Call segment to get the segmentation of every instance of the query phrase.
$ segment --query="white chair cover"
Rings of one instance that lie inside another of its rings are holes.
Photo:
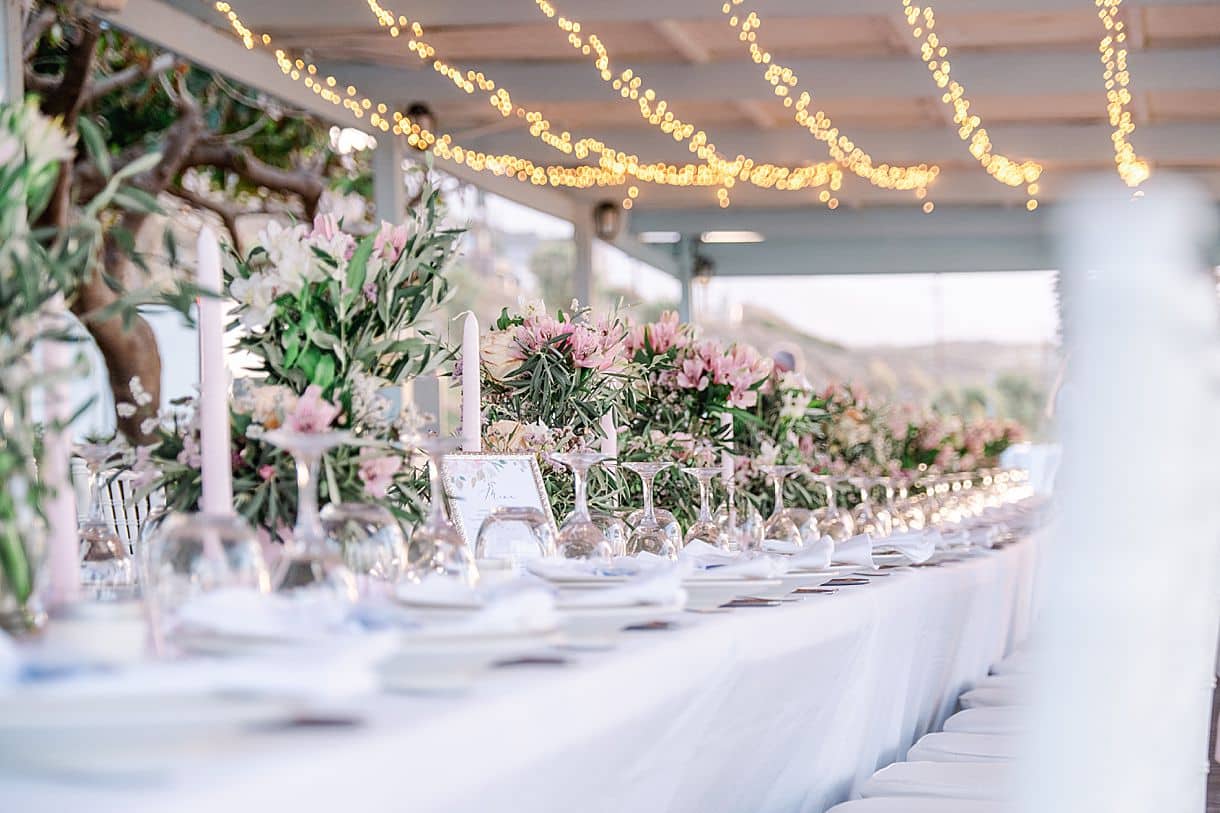
[[[1027,694],[1026,690],[1010,687],[982,687],[969,690],[961,695],[960,702],[963,709],[1002,706],[1024,706],[1027,702]]]
[[[980,679],[974,683],[973,688],[991,688],[1014,689],[1022,689],[1030,684],[1030,677],[1026,674],[1012,673],[1001,675],[989,675]]]
[[[990,706],[965,709],[949,717],[944,726],[944,732],[959,732],[1004,735],[1013,735],[1022,733],[1027,730],[1029,713],[1027,709],[1017,706]]]
[[[885,798],[879,797],[846,802],[832,808],[828,813],[1008,813],[1013,809],[1004,803],[992,801],[958,799],[914,798]]]
[[[862,784],[859,792],[864,798],[885,797],[924,797],[1000,801],[1010,800],[1015,797],[1013,767],[1008,763],[970,763],[902,762],[895,763],[880,770]]]
[[[994,675],[1027,674],[1031,671],[1033,659],[1031,653],[1027,650],[1020,650],[1010,655],[992,666],[990,671]]]
[[[962,732],[940,732],[925,735],[909,750],[907,760],[914,762],[920,761],[943,762],[1001,762],[1010,761],[1016,757],[1017,747],[1017,738],[1010,735]]]

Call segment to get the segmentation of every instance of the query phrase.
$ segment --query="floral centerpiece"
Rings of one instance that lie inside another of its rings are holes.
[[[574,302],[572,308],[548,312],[543,303],[535,301],[516,314],[505,309],[480,344],[484,442],[490,451],[539,453],[549,496],[560,518],[572,507],[571,481],[562,468],[548,461],[547,454],[594,447],[604,435],[600,424],[604,415],[621,416],[633,394],[628,384],[638,375],[626,354],[627,324],[616,311],[598,316]],[[613,500],[616,485],[604,469],[594,469],[590,491],[593,506],[607,507]]]
[[[237,303],[234,327],[243,329],[235,346],[257,360],[253,376],[235,381],[231,406],[234,489],[237,510],[258,528],[282,534],[292,526],[297,497],[291,457],[262,438],[266,431],[286,425],[298,431],[347,430],[355,441],[328,454],[323,467],[321,502],[377,501],[405,520],[421,516],[414,474],[403,462],[401,441],[416,430],[418,416],[403,408],[403,383],[434,370],[452,355],[418,324],[445,301],[450,292],[444,273],[454,254],[461,231],[442,228],[439,192],[426,188],[421,204],[404,224],[382,223],[376,232],[363,236],[348,232],[333,215],[319,215],[312,225],[269,223],[248,255],[230,254],[226,275],[228,294]],[[201,493],[198,427],[193,403],[187,401],[163,416],[159,445],[138,451],[136,470],[149,473],[148,485],[165,487],[168,507],[192,511]]]
[[[680,467],[715,465],[722,453],[731,449],[735,421],[751,419],[761,391],[771,371],[771,362],[747,344],[726,344],[714,339],[701,339],[693,325],[681,323],[676,312],[664,312],[657,321],[633,326],[628,337],[627,352],[643,376],[634,386],[635,394],[625,421],[626,437],[621,456],[624,460],[671,460],[678,465],[659,474],[655,487],[657,504],[673,512],[684,524],[692,521],[697,505],[696,481],[681,472]],[[625,482],[627,498],[634,505],[640,501],[639,483],[633,478]]]

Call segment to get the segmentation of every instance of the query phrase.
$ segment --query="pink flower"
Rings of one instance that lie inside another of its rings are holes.
[[[393,482],[394,475],[398,472],[401,467],[402,461],[400,457],[386,456],[379,457],[362,457],[359,463],[358,476],[364,485],[364,490],[371,498],[384,498],[388,489]]]
[[[699,355],[683,360],[678,373],[677,382],[679,386],[690,389],[703,390],[708,386],[709,381],[706,374],[707,370],[704,360]]]
[[[288,428],[295,432],[310,433],[322,432],[328,429],[339,413],[339,408],[321,398],[321,388],[316,385],[310,385],[299,399],[293,412],[289,417],[287,422]]]
[[[408,225],[405,223],[395,226],[386,221],[382,221],[378,232],[374,240],[374,252],[389,264],[395,262],[406,245],[408,235]]]
[[[339,229],[337,217],[332,213],[324,214],[320,213],[315,216],[313,224],[313,230],[310,235],[311,238],[320,238],[326,241],[333,241],[339,232]]]
[[[258,473],[261,479],[265,481],[271,480],[275,475],[275,467],[269,464],[264,464],[258,468]]]

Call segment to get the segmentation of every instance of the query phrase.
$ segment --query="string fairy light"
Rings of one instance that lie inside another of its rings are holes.
[[[1129,187],[1137,187],[1149,178],[1151,171],[1148,162],[1138,157],[1129,139],[1137,127],[1127,106],[1133,101],[1129,90],[1130,74],[1127,64],[1127,25],[1119,18],[1122,0],[1095,0],[1099,18],[1106,32],[1099,44],[1099,54],[1104,70],[1103,75],[1106,91],[1108,118],[1113,131],[1112,137],[1117,173]]]
[[[629,177],[658,185],[719,187],[721,206],[728,205],[724,189],[732,187],[736,178],[707,165],[644,164],[634,155],[618,152],[593,139],[569,143],[579,159],[595,151],[600,154],[598,165],[540,165],[526,158],[508,154],[491,154],[458,145],[449,134],[437,135],[400,112],[389,113],[390,105],[370,99],[349,83],[340,93],[336,77],[321,74],[316,64],[273,47],[270,35],[257,33],[244,24],[230,2],[217,0],[213,7],[225,16],[247,50],[261,46],[272,51],[283,75],[302,84],[324,100],[347,110],[356,118],[381,131],[403,135],[409,144],[480,172],[484,171],[534,184],[581,188],[624,185]],[[786,168],[775,168],[773,179],[767,176],[773,169],[768,165],[754,165],[746,159],[737,169],[745,179],[758,185],[784,188],[789,183]],[[842,181],[836,166],[823,164],[803,168],[795,188],[831,185]],[[469,93],[476,87],[495,92],[493,80],[471,71],[464,78]],[[430,46],[416,41],[415,50],[426,57],[436,52]],[[416,22],[406,30],[423,32]],[[515,113],[523,118],[530,112],[517,108]],[[402,17],[398,22],[405,26],[409,23]],[[512,102],[501,94],[506,106]],[[443,71],[453,79],[452,72]]]
[[[940,100],[954,109],[954,123],[958,125],[958,136],[969,143],[969,152],[994,179],[1010,187],[1025,186],[1032,202],[1044,167],[1040,163],[1030,160],[1018,162],[994,150],[990,137],[979,116],[970,112],[970,104],[964,87],[951,76],[951,65],[948,47],[934,30],[936,19],[934,9],[929,4],[921,8],[911,0],[902,0],[904,15],[912,35],[920,44],[920,56],[938,87],[944,91]],[[1035,200],[1032,206],[1027,206],[1031,212],[1037,205]]]
[[[705,161],[714,162],[718,160],[714,145],[705,131],[675,115],[667,100],[660,97],[654,89],[644,85],[644,79],[634,68],[628,67],[616,73],[611,68],[611,55],[598,35],[582,27],[581,23],[559,14],[555,6],[548,0],[535,0],[535,4],[548,19],[554,19],[558,27],[567,33],[570,46],[591,58],[600,77],[624,98],[637,102],[640,114],[644,120],[680,142],[686,142],[689,149]],[[939,170],[926,164],[909,167],[882,165],[874,166],[871,157],[854,145],[843,150],[837,142],[828,145],[834,163],[848,169],[876,186],[888,189],[922,189],[934,180]],[[742,40],[755,36],[743,31]],[[727,14],[731,4],[725,2],[724,8]]]
[[[741,154],[729,161],[716,154],[714,145],[706,142],[706,134],[694,133],[692,127],[674,119],[672,113],[666,114],[663,101],[657,119],[669,118],[663,122],[663,131],[673,134],[676,140],[691,139],[691,148],[708,168],[692,165],[641,164],[637,156],[626,154],[597,139],[587,137],[574,139],[569,132],[554,133],[551,123],[541,111],[524,109],[513,104],[510,90],[483,73],[470,70],[463,71],[440,57],[435,47],[425,41],[422,25],[388,9],[375,0],[365,0],[380,26],[396,38],[408,34],[407,49],[422,61],[430,60],[434,70],[449,79],[459,89],[470,95],[479,90],[487,93],[490,104],[506,118],[514,114],[528,122],[530,135],[558,151],[581,158],[596,153],[602,166],[606,161],[626,167],[626,172],[639,180],[667,185],[720,186],[717,194],[722,206],[737,180],[762,188],[793,191],[814,187],[828,186],[837,191],[841,184],[842,174],[835,163],[825,162],[807,166],[789,167],[757,161]],[[561,19],[562,26],[569,32],[569,42],[587,54],[593,46],[602,47],[594,34],[586,44],[580,37],[581,25]],[[623,95],[638,94],[640,79],[636,77],[622,91]]]
[[[895,166],[887,163],[875,164],[870,154],[833,124],[823,110],[809,111],[813,97],[805,90],[794,101],[793,93],[799,86],[799,76],[789,67],[778,63],[770,52],[759,46],[757,33],[763,21],[754,10],[740,16],[734,11],[744,0],[732,0],[722,5],[722,12],[727,15],[729,25],[738,30],[738,40],[746,43],[753,63],[766,66],[762,75],[786,108],[794,109],[794,120],[825,145],[833,159],[847,170],[880,188],[898,190],[915,190],[918,196],[939,175],[939,167],[925,163],[913,166]]]

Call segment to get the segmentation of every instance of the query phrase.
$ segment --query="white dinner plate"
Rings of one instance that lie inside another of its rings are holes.
[[[539,630],[514,633],[500,633],[450,630],[448,634],[437,630],[404,633],[400,648],[377,666],[383,687],[388,691],[418,692],[459,691],[469,687],[476,677],[498,662],[543,653],[564,640],[557,630]]]
[[[662,621],[669,621],[681,614],[684,605],[676,603],[668,605],[637,605],[613,607],[575,607],[559,609],[560,627],[564,635],[566,645],[581,648],[608,648],[614,646],[626,627]]]
[[[683,587],[688,594],[687,609],[698,610],[715,609],[738,598],[747,597],[761,597],[761,594],[771,592],[782,587],[782,582],[778,579],[756,579],[701,578],[683,581]]]

